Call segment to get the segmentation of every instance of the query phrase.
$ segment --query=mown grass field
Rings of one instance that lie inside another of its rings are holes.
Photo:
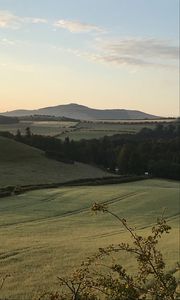
[[[88,255],[95,252],[98,248],[114,243],[125,241],[130,241],[128,234],[124,231],[117,221],[107,214],[93,215],[89,209],[94,202],[104,202],[108,204],[109,208],[120,216],[126,218],[131,226],[134,226],[144,234],[148,234],[157,217],[161,216],[163,209],[166,208],[166,215],[168,222],[172,227],[172,232],[161,240],[161,248],[169,269],[173,269],[178,259],[178,237],[179,197],[179,183],[174,181],[150,179],[144,181],[122,184],[91,187],[86,186],[80,187],[64,187],[56,189],[33,191],[16,196],[0,199],[0,270],[0,275],[11,274],[0,293],[0,297],[8,297],[15,300],[31,300],[44,291],[58,289],[57,276],[67,273],[76,266]],[[131,271],[135,270],[134,259],[122,254],[119,258]]]
[[[15,141],[7,138],[0,137],[0,187],[8,186],[23,185],[39,184],[52,183],[59,183],[84,178],[94,178],[101,177],[109,175],[109,174],[95,167],[88,165],[80,163],[68,164],[63,163],[50,159],[46,158],[44,152],[37,149]]]

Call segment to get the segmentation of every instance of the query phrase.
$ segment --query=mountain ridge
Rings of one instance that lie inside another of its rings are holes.
[[[92,108],[82,105],[80,105],[76,103],[69,103],[71,104],[66,104],[54,106],[43,107],[43,108],[31,110],[19,109],[2,113],[0,115],[18,117],[34,115],[36,114],[41,115],[50,115],[58,117],[65,117],[77,119],[88,120],[99,120],[108,119],[112,120],[131,119],[156,119],[160,117],[158,116],[157,116],[143,112],[138,110],[120,109],[98,109]]]

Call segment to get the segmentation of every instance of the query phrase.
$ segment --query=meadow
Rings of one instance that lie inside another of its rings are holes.
[[[4,137],[0,137],[0,187],[22,185],[29,185],[53,183],[58,183],[85,178],[92,178],[103,177],[109,175],[108,173],[103,171],[96,167],[76,162],[73,164],[67,164],[50,159],[45,156],[44,152],[40,150]]]
[[[70,139],[76,140],[85,139],[100,138],[104,136],[111,136],[117,134],[129,133],[132,134],[139,132],[144,127],[153,129],[156,125],[158,121],[140,120],[118,120],[114,121],[111,120],[107,121],[87,121],[89,122],[81,121],[74,122],[64,121],[21,121],[15,124],[0,124],[0,131],[8,131],[14,134],[16,134],[19,129],[23,135],[26,133],[26,128],[30,127],[31,133],[40,135],[53,136],[64,140],[68,135]],[[158,122],[171,122],[168,120],[159,120]]]
[[[19,123],[13,124],[0,124],[0,131],[7,131],[13,134],[16,134],[18,129],[19,130],[20,130],[22,134],[25,134],[26,132],[26,128],[30,126],[31,130],[34,134],[43,135],[55,136],[60,134],[64,132],[64,131],[71,130],[72,127],[77,124],[77,122],[55,121],[20,121]]]
[[[166,207],[165,215],[168,222],[172,227],[171,233],[164,237],[161,242],[161,248],[168,266],[169,270],[174,269],[175,265],[178,260],[178,238],[179,198],[179,183],[175,181],[155,179],[149,179],[144,181],[93,187],[88,186],[70,187],[33,191],[23,194],[0,199],[0,209],[1,213],[0,226],[0,272],[1,276],[8,274],[12,275],[6,281],[4,286],[0,293],[0,297],[7,297],[12,300],[32,300],[45,291],[50,290],[58,290],[58,275],[67,274],[90,254],[96,252],[98,248],[114,243],[130,240],[129,236],[114,218],[105,214],[94,215],[90,209],[94,202],[106,203],[111,211],[127,219],[128,223],[144,234],[148,234],[157,217],[161,216],[162,212]],[[130,271],[135,272],[134,259],[122,253],[118,259],[123,262]]]

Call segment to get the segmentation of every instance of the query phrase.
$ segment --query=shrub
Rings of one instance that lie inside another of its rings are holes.
[[[62,300],[66,299],[77,300],[96,300],[100,299],[113,300],[170,300],[178,299],[177,288],[177,283],[173,273],[167,273],[165,269],[165,263],[162,254],[157,247],[159,241],[164,234],[168,234],[171,228],[166,222],[163,216],[157,220],[157,224],[152,227],[151,234],[146,237],[139,235],[134,229],[130,227],[125,219],[121,219],[120,217],[109,210],[106,206],[95,203],[91,209],[95,212],[99,212],[108,213],[118,220],[125,229],[130,235],[132,239],[132,246],[128,243],[122,243],[115,245],[111,245],[105,248],[100,248],[98,252],[83,262],[79,268],[68,277],[58,277],[61,288],[61,293],[49,294],[46,299],[51,300]],[[130,275],[124,267],[115,261],[105,267],[108,268],[108,272],[104,270],[102,262],[106,257],[112,257],[112,254],[121,252],[122,250],[135,256],[138,268],[137,275]],[[100,264],[100,268],[96,267]]]

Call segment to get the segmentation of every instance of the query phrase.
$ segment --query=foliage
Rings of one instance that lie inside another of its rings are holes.
[[[111,245],[105,248],[100,248],[98,253],[93,256],[89,257],[86,261],[82,262],[81,267],[75,271],[72,275],[67,278],[65,277],[58,277],[61,288],[65,288],[62,293],[51,294],[49,300],[62,300],[66,299],[79,300],[96,300],[100,299],[113,300],[146,300],[150,299],[157,300],[171,300],[178,299],[176,291],[177,287],[177,283],[175,277],[170,272],[166,274],[164,258],[158,248],[158,242],[164,234],[168,234],[171,228],[166,222],[163,216],[157,220],[157,224],[152,227],[151,234],[146,237],[139,235],[134,229],[130,227],[125,219],[121,219],[120,217],[109,210],[105,205],[95,203],[91,209],[95,212],[99,212],[108,213],[118,220],[124,228],[130,235],[132,239],[132,246],[128,243],[122,243],[115,245]],[[137,262],[138,268],[137,274],[133,275],[128,273],[126,269],[118,262],[114,260],[112,264],[105,265],[101,262],[107,257],[111,257],[114,253],[118,253],[124,251],[133,255],[134,255]],[[104,265],[109,270],[104,272]],[[100,268],[97,267],[100,263]]]
[[[51,158],[58,160],[63,157],[64,162],[78,161],[90,164],[95,164],[103,168],[113,171],[118,169],[120,174],[130,175],[141,175],[148,172],[154,176],[162,178],[180,179],[179,132],[179,123],[163,126],[162,124],[158,124],[154,130],[147,128],[142,129],[138,134],[127,134],[115,135],[111,137],[106,136],[100,139],[84,140],[76,141],[70,140],[68,136],[66,136],[64,142],[54,137],[45,136],[32,134],[29,127],[26,128],[26,135],[24,136],[20,135],[20,131],[14,138],[18,141],[33,146],[42,150],[51,155]]]
[[[167,207],[166,215],[172,228],[171,234],[162,239],[160,246],[163,251],[168,269],[173,270],[178,257],[178,223],[179,183],[171,181],[152,179],[139,182],[101,186],[66,187],[28,192],[20,196],[16,195],[0,200],[0,208],[2,215],[0,222],[1,229],[0,234],[0,258],[1,264],[0,275],[11,273],[11,277],[6,282],[0,294],[0,298],[6,298],[16,300],[37,300],[37,290],[39,295],[46,291],[52,292],[58,290],[56,275],[62,276],[70,274],[75,266],[79,266],[82,260],[99,249],[111,244],[116,244],[122,241],[132,243],[127,233],[120,228],[118,222],[108,214],[100,214],[91,216],[90,209],[92,205],[92,199],[98,199],[123,218],[127,218],[129,224],[134,227],[141,228],[143,236],[148,235],[152,224],[163,207]],[[134,271],[136,267],[134,256],[117,253],[119,260],[127,270]],[[110,256],[109,256],[102,261],[103,265]],[[101,263],[97,261],[95,268]]]
[[[0,116],[0,124],[15,124],[19,123],[19,119],[16,117],[9,117],[1,115]]]
[[[135,134],[117,134],[113,136],[104,136],[103,138],[97,139],[75,141],[71,139],[66,134],[64,141],[51,136],[46,136],[34,134],[30,127],[26,127],[25,132],[25,136],[21,134],[20,130],[17,131],[16,135],[0,132],[0,134],[45,151],[45,153],[51,153],[51,158],[57,160],[61,157],[64,162],[68,162],[77,161],[90,164],[95,164],[103,168],[113,171],[118,169],[120,174],[130,175],[141,175],[148,172],[154,176],[162,178],[180,179],[180,166],[179,143],[180,126],[178,121],[171,124],[157,124],[156,129],[142,128],[141,131]]]

